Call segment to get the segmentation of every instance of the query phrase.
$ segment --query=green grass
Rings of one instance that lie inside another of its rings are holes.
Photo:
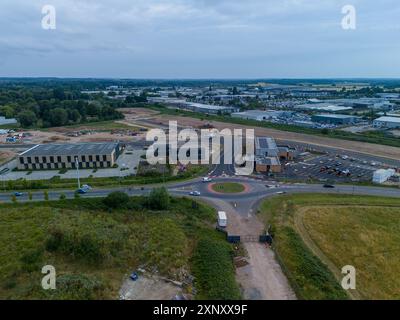
[[[81,178],[81,184],[87,184],[93,187],[99,188],[104,187],[123,186],[144,185],[174,182],[188,180],[205,174],[209,170],[209,166],[192,166],[186,171],[176,175],[166,174],[165,175],[159,174],[155,174],[147,176],[141,175],[123,177],[93,178],[95,177]],[[22,191],[52,189],[75,189],[77,184],[76,179],[62,179],[59,177],[55,177],[48,180],[27,180],[23,179],[12,181],[11,180],[6,182],[2,185],[0,185],[0,190],[9,191],[15,190]]]
[[[197,298],[203,300],[237,300],[241,299],[240,291],[234,277],[235,273],[234,267],[232,263],[234,253],[231,246],[221,237],[217,237],[212,234],[209,236],[200,238],[197,245],[193,258],[193,271],[196,281],[196,287],[198,291]]]
[[[130,130],[134,131],[134,130],[138,129],[138,127],[126,125],[127,124],[118,123],[114,120],[110,120],[112,121],[105,121],[89,122],[71,125],[65,126],[63,126],[63,128],[70,129],[84,128],[102,131],[121,130]],[[58,127],[51,127],[49,128],[41,128],[38,130],[45,131],[51,131]]]
[[[266,200],[260,208],[259,215],[266,225],[271,227],[271,232],[274,236],[274,247],[279,261],[298,297],[302,299],[345,299],[349,297],[370,299],[389,299],[400,298],[396,290],[400,285],[397,279],[400,262],[398,257],[399,241],[400,199],[363,196],[312,194],[299,194]],[[357,292],[349,292],[350,296],[341,288],[340,283],[341,276],[340,271],[342,267],[349,264],[355,266],[357,271]]]
[[[220,193],[240,193],[244,191],[245,189],[245,188],[242,184],[236,183],[232,183],[228,182],[226,183],[217,183],[212,185],[212,189],[217,192]]]
[[[198,239],[205,237],[215,237],[219,248],[223,247],[223,254],[228,254],[229,249],[216,231],[211,227],[215,220],[215,211],[211,208],[187,198],[177,199],[172,197],[169,209],[161,211],[152,211],[143,206],[145,198],[132,198],[131,209],[108,210],[101,199],[78,199],[62,201],[22,204],[4,204],[0,206],[0,247],[2,248],[0,258],[0,299],[118,299],[118,291],[126,274],[142,265],[148,270],[158,270],[159,274],[180,280],[181,270],[191,271],[192,266],[191,256],[197,247]],[[40,285],[42,277],[41,268],[48,263],[56,268],[58,290],[44,291]],[[231,259],[225,261],[223,265],[227,278],[234,279],[233,263]],[[219,296],[216,292],[213,297],[222,299],[226,297],[224,289]],[[200,271],[198,278],[203,279]]]

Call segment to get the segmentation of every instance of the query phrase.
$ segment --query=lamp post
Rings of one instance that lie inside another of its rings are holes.
[[[78,185],[78,189],[80,189],[80,184],[79,169],[79,164],[78,157],[75,157],[75,162],[77,173],[77,179]]]

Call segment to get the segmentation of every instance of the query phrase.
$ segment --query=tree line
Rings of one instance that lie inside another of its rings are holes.
[[[92,97],[76,88],[61,87],[63,86],[50,88],[38,86],[22,86],[17,85],[0,87],[0,115],[9,118],[16,118],[22,127],[50,127],[84,123],[86,122],[122,119],[123,115],[106,99],[101,96],[97,97]]]

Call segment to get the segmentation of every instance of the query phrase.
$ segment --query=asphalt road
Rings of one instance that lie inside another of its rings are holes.
[[[245,184],[249,191],[238,194],[223,194],[212,191],[208,183],[201,182],[201,178],[182,183],[170,184],[166,186],[171,194],[177,196],[189,196],[190,191],[200,191],[202,198],[211,198],[224,200],[228,202],[240,204],[243,203],[252,203],[269,196],[279,196],[281,192],[288,193],[320,193],[341,194],[370,195],[386,197],[400,197],[400,189],[392,188],[374,187],[343,185],[337,185],[332,189],[323,188],[323,185],[311,184],[280,184],[272,188],[268,188],[265,181],[258,180],[242,177],[229,177],[225,178],[216,178],[210,183],[221,182],[236,182]],[[85,194],[80,197],[87,198],[106,197],[109,193],[116,191],[122,191],[132,196],[146,195],[151,191],[152,187],[127,187],[125,188],[114,188],[94,189]],[[63,193],[67,198],[74,198],[74,191],[68,190],[54,190],[48,192],[49,200],[58,200]],[[39,192],[32,192],[32,197],[34,201],[44,201],[44,191]],[[6,193],[0,193],[0,201],[5,202],[10,202],[13,193],[10,192]],[[18,198],[19,202],[29,201],[27,192]],[[244,211],[243,214],[248,214]]]

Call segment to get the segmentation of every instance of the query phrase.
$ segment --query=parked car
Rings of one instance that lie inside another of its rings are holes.
[[[137,281],[139,277],[137,273],[135,272],[134,272],[130,275],[130,279],[133,281]]]

